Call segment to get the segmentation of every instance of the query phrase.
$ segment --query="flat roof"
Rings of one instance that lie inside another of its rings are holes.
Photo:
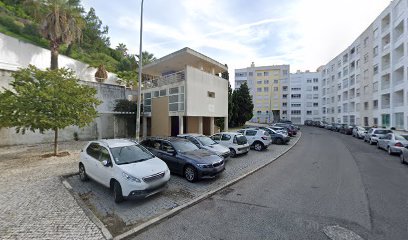
[[[215,73],[219,73],[227,71],[228,69],[225,65],[220,63],[215,60],[208,57],[196,51],[187,47],[182,49],[165,56],[143,67],[142,72],[149,75],[158,76],[162,75],[162,73],[178,71],[184,70],[187,65],[200,69],[201,65],[205,70],[209,71],[214,68]]]

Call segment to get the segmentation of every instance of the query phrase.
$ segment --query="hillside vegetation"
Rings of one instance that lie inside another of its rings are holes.
[[[85,23],[82,33],[81,41],[72,43],[68,45],[62,45],[60,49],[60,53],[86,63],[94,67],[97,67],[102,64],[105,66],[106,70],[128,78],[134,78],[136,75],[138,55],[130,54],[125,44],[120,44],[114,48],[112,48],[108,34],[109,30],[108,26],[103,24],[101,20],[96,14],[95,9],[91,8],[88,12],[83,8],[79,0],[66,0],[71,4],[78,8]],[[31,0],[0,0],[0,32],[41,47],[49,49],[49,42],[40,35],[39,30],[40,23],[35,17],[36,12],[33,9],[32,5],[39,1]],[[153,55],[146,52],[143,53],[143,63],[151,62],[155,59]]]

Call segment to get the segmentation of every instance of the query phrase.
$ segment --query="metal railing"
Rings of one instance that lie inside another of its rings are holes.
[[[143,90],[159,87],[175,83],[185,81],[185,70],[162,76],[159,77],[154,79],[144,81],[142,87]]]

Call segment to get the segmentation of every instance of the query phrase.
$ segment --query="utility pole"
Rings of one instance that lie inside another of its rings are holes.
[[[139,57],[139,64],[138,83],[138,92],[137,107],[136,126],[136,140],[139,141],[140,131],[140,126],[141,108],[141,104],[142,76],[142,39],[143,19],[143,4],[144,0],[141,0],[141,7],[140,26],[140,38]]]

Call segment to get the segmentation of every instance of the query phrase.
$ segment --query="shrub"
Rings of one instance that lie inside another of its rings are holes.
[[[0,24],[6,27],[9,31],[19,34],[22,32],[24,25],[21,23],[16,22],[13,17],[2,15],[0,15]]]

